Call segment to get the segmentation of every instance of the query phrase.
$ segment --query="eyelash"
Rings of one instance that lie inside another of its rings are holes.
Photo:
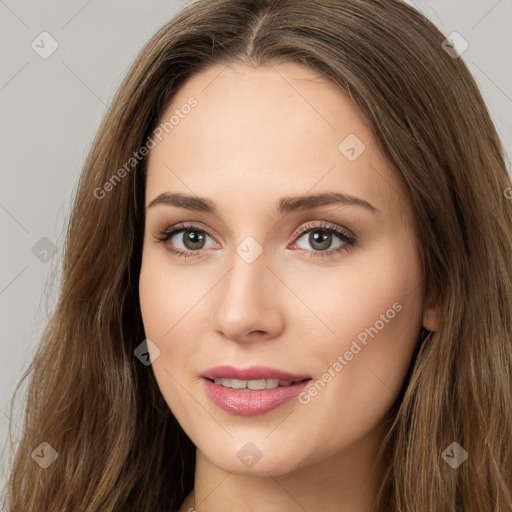
[[[310,258],[323,257],[334,257],[334,255],[348,250],[355,244],[356,238],[344,231],[331,225],[324,223],[315,225],[313,224],[307,224],[294,234],[294,240],[309,232],[316,230],[331,233],[337,235],[344,244],[336,249],[327,251],[315,251],[303,249],[296,249],[304,253],[308,253]],[[204,233],[214,238],[211,232],[194,224],[184,222],[164,229],[160,231],[155,235],[155,242],[164,246],[171,253],[180,257],[199,257],[201,252],[206,249],[201,249],[194,251],[191,250],[185,251],[166,245],[167,243],[175,234],[186,231],[192,231]]]

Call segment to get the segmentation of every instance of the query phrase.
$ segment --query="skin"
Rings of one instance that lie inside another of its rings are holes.
[[[140,302],[146,335],[161,352],[152,351],[154,377],[168,405],[197,448],[195,487],[179,511],[188,511],[194,504],[199,512],[243,511],[370,511],[386,461],[376,459],[385,433],[389,410],[402,386],[422,323],[428,330],[437,330],[439,316],[424,293],[424,285],[408,200],[366,123],[347,95],[306,67],[294,64],[255,67],[240,64],[212,66],[186,82],[161,117],[166,120],[192,96],[199,102],[149,153],[146,195],[146,218],[140,284]],[[365,328],[371,327],[397,302],[403,308],[305,405],[294,399],[263,415],[244,417],[220,409],[206,397],[199,374],[221,363],[243,368],[257,363],[320,379]],[[282,196],[332,192],[347,193],[370,202],[379,212],[354,205],[332,205],[278,215],[275,207]],[[181,222],[192,222],[209,230],[199,257],[180,257],[170,253],[165,247],[198,252],[181,231],[165,244],[154,241],[159,231]],[[336,252],[345,243],[335,236],[323,251],[305,234],[293,236],[300,227],[323,222],[348,230],[356,237],[355,245]],[[162,204],[148,207],[152,200],[165,191],[205,197],[216,203],[218,215]],[[350,134],[355,134],[367,148],[352,162],[337,147]],[[250,235],[264,250],[251,264],[237,254],[236,247]],[[250,468],[242,464],[236,453],[250,440],[258,449],[262,458]]]

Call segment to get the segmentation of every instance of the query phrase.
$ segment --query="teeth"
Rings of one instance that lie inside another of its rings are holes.
[[[225,386],[231,387],[234,389],[242,389],[247,387],[247,381],[241,380],[237,380],[231,379],[231,384],[225,382],[226,381],[230,381],[230,379],[222,379],[220,380],[224,381],[222,385]]]
[[[256,390],[271,389],[276,388],[279,386],[290,386],[292,383],[292,381],[273,379],[245,380],[234,379],[220,378],[215,378],[213,383],[226,387],[236,389],[245,389]]]
[[[267,384],[267,382],[264,378],[260,380],[251,380],[247,381],[247,388],[253,390],[262,390],[267,388]],[[277,387],[278,383],[277,381],[276,385],[271,386],[269,385],[268,387],[270,388],[274,387]]]

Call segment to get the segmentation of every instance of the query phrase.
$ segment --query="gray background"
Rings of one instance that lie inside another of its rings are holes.
[[[16,436],[21,433],[23,403],[18,402],[12,412],[8,406],[15,385],[31,360],[56,298],[65,228],[73,194],[84,160],[102,116],[133,59],[152,34],[186,3],[180,0],[123,1],[119,0],[70,0],[66,2],[26,0],[0,0],[0,37],[2,52],[0,70],[0,134],[1,154],[0,229],[2,240],[0,275],[0,307],[2,322],[0,387],[0,450],[5,448],[9,420]],[[429,17],[446,36],[455,30],[468,41],[469,47],[462,55],[481,88],[510,159],[512,155],[512,36],[510,28],[512,17],[512,0],[410,0],[409,2]],[[58,42],[58,49],[44,60],[30,45],[45,30]],[[0,473],[0,486],[4,485],[4,475]],[[51,258],[53,244],[56,251]]]

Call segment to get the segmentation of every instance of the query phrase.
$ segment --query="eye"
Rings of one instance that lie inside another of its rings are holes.
[[[324,222],[319,224],[307,224],[294,234],[294,239],[299,240],[309,234],[306,241],[312,249],[308,249],[300,246],[298,248],[309,257],[334,257],[339,253],[347,250],[355,244],[355,236],[341,228]],[[181,223],[158,232],[155,236],[155,241],[163,245],[171,253],[183,257],[201,257],[201,250],[210,248],[206,245],[207,237],[214,239],[207,229],[188,223]],[[331,249],[333,242],[338,244]]]
[[[339,253],[347,250],[355,244],[355,237],[349,232],[339,228],[334,225],[329,225],[322,223],[318,225],[309,224],[301,228],[299,232],[294,236],[299,239],[304,238],[305,241],[313,250],[298,246],[303,251],[309,253],[309,257],[332,257]],[[332,247],[333,242],[337,244],[333,249]]]
[[[201,250],[208,248],[205,244],[206,237],[211,237],[206,230],[195,225],[186,223],[181,223],[161,231],[155,235],[156,241],[164,246],[170,252],[179,256],[188,257],[196,257]]]

